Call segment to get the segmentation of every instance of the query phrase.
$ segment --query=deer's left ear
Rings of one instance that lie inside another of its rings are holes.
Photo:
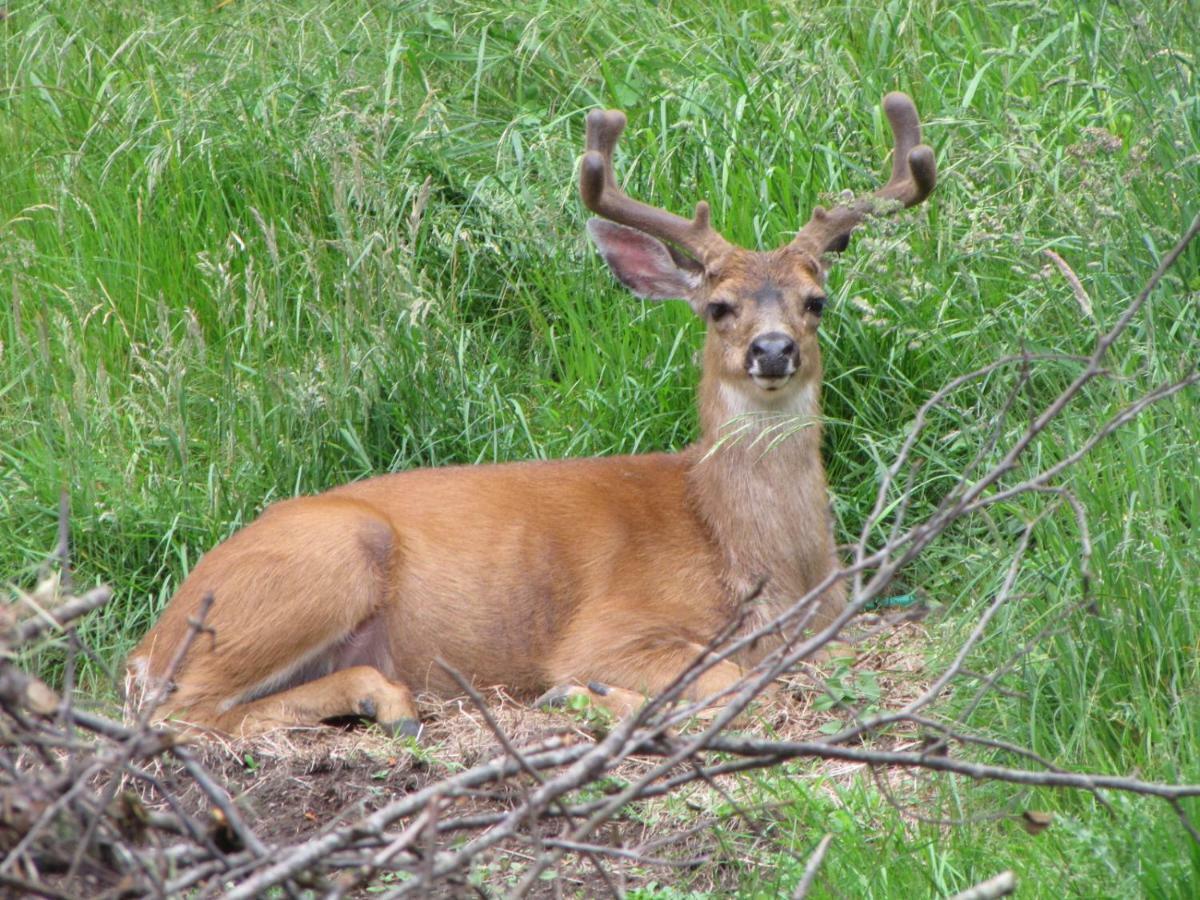
[[[649,299],[682,299],[694,304],[702,279],[703,270],[699,263],[671,249],[655,238],[639,230],[598,218],[591,218],[587,224],[588,233],[615,276],[637,296]]]

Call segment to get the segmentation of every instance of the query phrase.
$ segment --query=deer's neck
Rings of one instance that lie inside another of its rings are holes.
[[[808,592],[836,563],[821,447],[819,379],[811,379],[776,400],[747,385],[742,388],[705,376],[700,391],[702,439],[693,450],[697,459],[689,472],[689,486],[699,510],[724,556],[726,586],[734,606],[752,594],[761,583],[762,590],[746,621],[746,628],[766,620]]]

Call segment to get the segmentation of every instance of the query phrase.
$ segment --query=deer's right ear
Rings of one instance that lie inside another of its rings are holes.
[[[639,230],[594,217],[587,222],[587,231],[614,275],[637,296],[649,299],[682,299],[693,303],[702,281],[703,269],[699,263],[680,253],[674,253],[659,240]]]

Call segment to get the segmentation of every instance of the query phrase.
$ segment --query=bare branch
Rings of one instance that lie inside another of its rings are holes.
[[[1016,889],[1016,879],[1011,871],[1006,870],[998,875],[978,884],[967,890],[954,895],[950,900],[992,900],[1012,894]]]
[[[832,834],[825,834],[821,840],[807,862],[800,882],[792,893],[792,900],[804,900],[810,891],[833,837]]]

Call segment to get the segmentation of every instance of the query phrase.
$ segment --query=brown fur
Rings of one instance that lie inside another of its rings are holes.
[[[215,602],[157,714],[236,734],[348,715],[367,715],[392,726],[415,718],[414,691],[459,692],[439,660],[480,686],[501,685],[522,695],[599,681],[614,688],[601,701],[623,712],[642,695],[662,691],[740,611],[740,603],[760,586],[764,589],[743,629],[764,622],[822,582],[837,565],[820,446],[820,356],[817,337],[825,272],[806,239],[765,254],[736,248],[703,228],[703,263],[672,252],[643,232],[593,219],[588,228],[617,277],[645,297],[684,297],[708,323],[699,396],[701,439],[681,453],[420,470],[387,475],[275,504],[258,519],[204,556],[128,660],[130,674],[143,688],[161,682],[207,593]],[[768,333],[794,341],[793,372],[766,381],[752,377],[747,348]],[[711,669],[689,692],[694,700],[724,691],[771,647],[764,642]],[[836,582],[821,598],[809,625],[821,628],[844,610],[844,588]],[[616,134],[607,134],[604,158],[592,166],[592,194],[599,196]],[[608,215],[619,220],[624,205],[652,223],[659,220],[618,192]],[[832,233],[822,216],[821,248]],[[697,223],[707,228],[707,207],[697,211]],[[687,222],[662,213],[670,229]]]
[[[766,578],[770,609],[802,595],[835,564],[816,416],[820,366],[815,317],[788,313],[788,303],[778,317],[800,338],[802,369],[764,410],[742,369],[726,362],[746,339],[752,315],[721,331],[710,325],[700,397],[703,439],[683,453],[421,470],[387,475],[273,505],[256,521],[204,556],[130,658],[133,667],[160,678],[206,593],[215,596],[206,624],[214,633],[197,638],[160,713],[233,733],[360,712],[364,693],[388,694],[390,705],[377,701],[381,721],[415,716],[408,691],[456,692],[456,685],[434,660],[439,658],[480,685],[501,685],[528,695],[561,683],[596,681],[647,694],[663,689],[735,615],[738,600]],[[811,424],[769,447],[753,438],[762,425],[797,413],[811,417]],[[709,674],[695,694],[716,692],[740,676],[740,667],[728,663]],[[732,274],[713,285],[730,293],[761,271],[743,261],[731,261]],[[369,688],[329,674],[367,665],[383,677]],[[742,427],[748,414],[764,421],[714,450],[723,426]],[[796,297],[817,284],[807,269],[792,279]],[[824,622],[840,611],[841,596],[835,590],[822,608]],[[291,696],[276,694],[249,704],[242,700],[289,687]]]

